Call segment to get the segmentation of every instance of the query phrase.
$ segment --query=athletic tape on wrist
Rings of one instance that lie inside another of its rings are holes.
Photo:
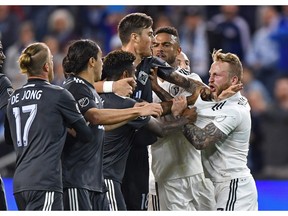
[[[104,81],[103,86],[103,92],[105,93],[109,93],[113,92],[113,81]]]

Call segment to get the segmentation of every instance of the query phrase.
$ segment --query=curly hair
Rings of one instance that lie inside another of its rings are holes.
[[[103,61],[102,80],[106,78],[108,79],[106,80],[118,80],[121,76],[125,70],[131,75],[133,71],[131,70],[135,67],[133,67],[133,62],[134,62],[136,58],[132,53],[125,51],[120,50],[116,50],[109,53],[104,57]]]

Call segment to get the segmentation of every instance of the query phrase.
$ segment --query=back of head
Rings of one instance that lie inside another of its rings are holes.
[[[29,76],[36,76],[41,74],[43,69],[44,64],[48,62],[49,53],[49,49],[47,45],[44,43],[37,42],[31,44],[23,50],[19,58],[19,62],[20,68],[22,73],[26,74]]]
[[[75,74],[79,74],[79,73],[87,68],[87,64],[90,58],[93,57],[98,61],[97,56],[100,50],[99,46],[94,41],[87,39],[82,39],[80,40],[72,41],[68,48],[68,50],[67,54],[63,59],[62,63],[63,69],[66,75],[71,73]]]
[[[104,57],[103,62],[102,80],[106,78],[108,79],[106,80],[119,80],[122,75],[124,71],[128,71],[130,77],[133,72],[133,69],[135,72],[135,68],[133,66],[133,62],[134,62],[136,58],[132,53],[120,50],[116,50],[111,52],[106,56]]]
[[[129,43],[131,33],[134,33],[141,34],[142,30],[147,28],[152,27],[153,23],[153,19],[151,17],[144,13],[132,13],[127,15],[121,19],[118,25],[118,31],[119,37],[123,45],[125,45]]]
[[[218,49],[220,50],[214,50],[212,54],[212,56],[213,62],[222,61],[222,62],[226,62],[229,64],[230,68],[229,75],[230,77],[235,76],[237,76],[240,83],[241,80],[242,82],[243,76],[243,69],[242,64],[239,58],[236,54],[230,53],[221,53],[222,49]]]

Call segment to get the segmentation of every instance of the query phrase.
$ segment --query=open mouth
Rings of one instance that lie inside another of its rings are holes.
[[[159,52],[156,56],[160,58],[165,58],[165,55],[164,55],[160,53]]]
[[[216,90],[216,89],[213,85],[209,85],[211,92],[215,92]]]

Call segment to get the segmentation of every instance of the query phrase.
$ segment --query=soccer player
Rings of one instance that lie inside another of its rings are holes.
[[[80,142],[69,135],[65,145],[62,158],[63,170],[64,202],[65,209],[70,210],[109,210],[109,206],[106,197],[106,189],[103,176],[102,162],[103,154],[103,146],[104,130],[108,131],[123,125],[129,121],[142,116],[148,116],[153,115],[158,116],[162,114],[162,109],[160,104],[148,104],[141,106],[124,109],[103,109],[103,101],[94,88],[93,84],[101,79],[102,71],[102,53],[101,49],[96,43],[91,40],[86,39],[73,41],[69,46],[67,55],[64,57],[62,65],[65,72],[68,76],[63,87],[70,91],[78,103],[80,111],[84,116],[93,134],[92,141],[84,146]]]
[[[19,210],[63,210],[63,205],[62,172],[60,159],[66,136],[67,127],[73,128],[77,135],[84,143],[89,141],[91,136],[91,131],[86,125],[84,118],[78,110],[76,102],[72,95],[66,90],[58,86],[53,85],[49,83],[53,78],[53,57],[47,45],[43,43],[33,43],[26,47],[22,52],[19,58],[21,72],[27,75],[28,79],[27,83],[21,88],[14,91],[9,100],[7,107],[7,116],[8,120],[5,125],[5,139],[8,144],[13,144],[16,152],[16,168],[13,179],[14,195]]]
[[[214,188],[211,181],[209,179],[205,179],[202,165],[200,152],[192,146],[181,131],[179,131],[159,139],[151,146],[152,164],[152,170],[156,179],[160,206],[160,210],[213,210],[215,206],[214,192]],[[173,27],[167,26],[165,27],[161,27],[155,30],[155,39],[153,43],[153,54],[163,59],[173,67],[176,69],[180,66],[177,57],[181,52],[178,31]],[[177,96],[182,95],[186,97],[192,94],[182,88],[161,79],[157,79],[159,84],[174,97]],[[190,77],[202,82],[201,78],[196,74],[182,68],[177,71],[179,71],[186,75],[190,73]],[[153,97],[153,101],[156,102],[161,101],[156,94]],[[164,98],[167,100],[170,98]]]
[[[191,74],[190,65],[190,61],[187,56],[182,50],[176,57],[177,65],[178,63],[179,68],[184,69],[180,71],[182,73],[186,75],[187,75]]]
[[[215,187],[216,210],[225,211],[241,210],[242,211],[250,210],[254,211],[258,210],[257,191],[254,179],[247,165],[247,156],[249,148],[249,142],[251,126],[250,106],[247,99],[239,92],[225,99],[217,101],[203,101],[199,95],[196,101],[195,105],[198,111],[198,117],[195,124],[186,125],[184,132],[186,137],[193,145],[197,149],[201,150],[201,156],[205,174],[206,177],[211,179]],[[210,76],[209,81],[209,86],[215,99],[230,86],[241,82],[243,75],[243,71],[242,64],[237,55],[230,53],[224,53],[219,50],[214,50],[212,54],[213,63],[211,65],[209,72]]]
[[[105,181],[108,188],[108,197],[113,210],[127,210],[124,198],[121,191],[121,185],[129,152],[132,146],[135,132],[141,128],[145,127],[158,136],[162,137],[175,131],[180,130],[181,132],[181,127],[189,121],[183,116],[173,121],[161,121],[151,116],[145,118],[141,117],[129,122],[126,124],[118,128],[105,133],[104,142],[104,150],[103,169]],[[132,53],[120,50],[117,50],[109,53],[104,59],[103,64],[103,74],[108,81],[114,81],[128,77],[135,77],[135,67],[133,63],[136,57]],[[104,101],[104,108],[127,108],[135,106],[137,102],[133,99],[125,97],[121,97],[113,93],[105,93],[100,95]],[[191,109],[190,117],[193,123],[195,120],[195,109]],[[183,99],[183,106],[180,110],[185,109],[187,105],[185,96]],[[172,111],[175,108],[173,103]]]
[[[7,78],[7,76],[2,73],[3,71],[3,65],[6,58],[5,54],[3,52],[3,48],[1,40],[0,43],[0,110],[4,116],[6,113],[6,109],[9,97],[10,97],[13,92],[13,89],[11,81]],[[7,210],[7,204],[5,194],[4,183],[0,174],[0,210]]]

